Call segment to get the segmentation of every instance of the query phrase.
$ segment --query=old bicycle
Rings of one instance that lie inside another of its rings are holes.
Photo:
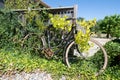
[[[37,44],[35,45],[35,49],[40,51],[44,53],[47,58],[50,58],[54,56],[55,55],[62,53],[63,59],[63,60],[65,63],[69,68],[73,66],[74,65],[79,65],[79,66],[83,64],[79,62],[83,60],[85,60],[90,61],[89,57],[91,56],[87,57],[84,54],[89,54],[90,51],[91,53],[91,51],[95,53],[96,53],[96,54],[93,55],[95,55],[99,54],[95,52],[99,51],[97,50],[101,50],[100,53],[101,58],[100,58],[99,62],[94,59],[94,56],[93,56],[92,56],[94,61],[91,62],[93,63],[89,63],[89,65],[93,65],[97,67],[96,71],[95,72],[95,76],[97,76],[103,72],[106,68],[108,59],[107,58],[107,54],[105,50],[101,44],[97,41],[91,38],[90,39],[89,43],[87,44],[91,45],[94,44],[94,46],[92,48],[91,47],[87,53],[83,52],[85,53],[82,53],[78,48],[78,46],[76,42],[75,41],[75,34],[77,34],[77,29],[78,25],[76,23],[76,19],[74,18],[69,18],[66,20],[72,20],[72,28],[70,32],[61,31],[57,32],[57,34],[53,31],[55,30],[52,31],[53,27],[51,25],[45,30],[44,34],[40,35],[36,35],[35,33],[30,33],[27,35],[25,37],[23,41],[23,45],[24,45],[24,41],[29,40],[30,37],[32,37],[36,36],[37,39],[38,37],[41,44]],[[81,28],[82,31],[85,32],[85,30]],[[57,35],[58,33],[61,35]],[[34,43],[33,44],[34,46]]]
[[[81,66],[85,62],[80,62],[85,60],[85,61],[89,62],[87,66],[87,67],[91,66],[97,68],[93,71],[95,74],[95,76],[97,76],[103,72],[106,68],[108,60],[107,58],[107,54],[105,50],[101,44],[97,41],[91,38],[90,39],[88,43],[88,45],[93,45],[93,44],[95,45],[90,47],[92,48],[89,48],[88,52],[85,52],[80,51],[78,46],[79,46],[75,41],[75,35],[77,34],[78,30],[77,28],[79,27],[81,31],[83,31],[84,34],[86,32],[85,29],[77,25],[76,20],[76,18],[69,18],[65,20],[70,20],[72,24],[72,27],[70,32],[68,32],[64,30],[55,30],[55,28],[51,25],[48,26],[43,33],[38,34],[34,32],[28,32],[22,40],[21,45],[24,48],[32,45],[34,50],[35,51],[40,53],[40,54],[42,53],[48,58],[54,57],[56,55],[64,56],[62,58],[64,62],[69,68],[75,65]],[[93,52],[92,55],[88,56],[85,56],[90,53],[89,52]],[[95,58],[95,55],[98,55],[99,60]],[[40,43],[35,43],[35,42],[39,42]],[[98,54],[99,52],[100,54],[99,56]],[[30,45],[27,44],[31,43],[30,44]],[[94,52],[95,54],[93,54]]]

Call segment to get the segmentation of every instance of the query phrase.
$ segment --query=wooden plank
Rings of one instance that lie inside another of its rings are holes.
[[[54,10],[52,11],[56,10],[54,11],[63,10],[71,10],[75,8],[73,7],[57,7],[55,8],[43,8],[33,9],[27,8],[29,9],[12,9],[9,11],[17,12],[30,11],[28,10],[32,11],[36,11],[49,10]]]
[[[75,6],[66,7],[62,7],[50,8],[43,8],[33,9],[27,8],[29,9],[12,9],[11,11],[15,12],[26,13],[24,12],[35,11],[41,11],[45,10],[53,14],[57,14],[62,16],[67,15],[68,17],[72,17],[77,18],[77,5],[73,5]]]

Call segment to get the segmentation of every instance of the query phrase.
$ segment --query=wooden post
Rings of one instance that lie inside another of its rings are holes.
[[[78,5],[74,5],[74,12],[73,17],[76,18],[77,18],[77,13]]]

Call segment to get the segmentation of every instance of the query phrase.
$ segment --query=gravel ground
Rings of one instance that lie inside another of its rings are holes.
[[[0,80],[53,80],[50,74],[48,74],[45,72],[39,72],[27,73],[23,72],[21,73],[17,73],[14,75],[2,75],[4,76],[0,77]]]
[[[17,73],[13,75],[4,75],[0,77],[0,80],[53,80],[50,74],[49,74],[45,72],[36,72],[30,73],[20,72],[22,73]],[[58,80],[66,80],[65,76],[63,76]]]

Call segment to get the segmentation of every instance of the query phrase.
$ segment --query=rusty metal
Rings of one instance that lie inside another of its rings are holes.
[[[54,53],[50,48],[44,48],[43,50],[46,58],[48,58],[48,59],[52,57]]]

